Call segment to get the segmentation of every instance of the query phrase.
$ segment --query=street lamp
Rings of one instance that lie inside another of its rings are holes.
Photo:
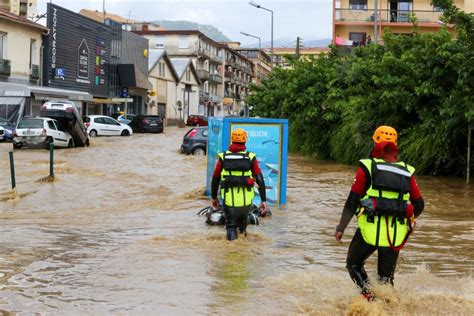
[[[261,41],[260,37],[253,35],[243,32],[240,32],[241,34],[247,36],[255,38],[259,40],[259,49],[261,49]]]
[[[267,11],[271,13],[271,64],[273,67],[273,11],[262,6],[252,1],[250,1],[249,4],[259,9],[262,9]]]

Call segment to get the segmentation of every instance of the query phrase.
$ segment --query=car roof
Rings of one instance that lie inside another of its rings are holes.
[[[83,117],[87,117],[92,118],[103,117],[111,118],[113,117],[102,115],[87,115]]]
[[[25,117],[20,120],[31,120],[36,119],[47,120],[51,120],[56,121],[55,119],[47,117]]]
[[[43,105],[54,103],[65,104],[69,105],[74,104],[74,103],[70,101],[59,100],[55,101],[57,100],[52,100],[45,102]]]

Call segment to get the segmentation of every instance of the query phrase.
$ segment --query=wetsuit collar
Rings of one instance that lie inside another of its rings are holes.
[[[229,147],[229,151],[234,152],[232,153],[243,151],[247,150],[246,149],[245,143],[232,143]]]
[[[398,161],[398,149],[397,145],[392,142],[381,142],[379,143],[374,145],[374,147],[370,156],[372,158],[377,158],[385,160],[387,162],[394,162]]]

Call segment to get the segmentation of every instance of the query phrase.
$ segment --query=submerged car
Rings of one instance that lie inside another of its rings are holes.
[[[129,136],[133,134],[132,128],[125,124],[119,122],[111,117],[100,115],[90,115],[84,117],[84,121],[88,132],[91,137],[102,136]]]
[[[164,130],[163,126],[163,122],[162,118],[158,115],[144,115],[140,114],[133,118],[133,119],[129,125],[134,130],[132,131],[142,133],[149,132],[160,133]]]
[[[50,118],[38,117],[32,118],[23,118],[18,124],[15,131],[12,143],[14,148],[28,147],[49,149],[50,143],[54,144],[54,147],[74,147],[74,140],[73,138],[59,121]]]
[[[89,146],[89,137],[87,133],[87,130],[77,109],[74,103],[66,101],[49,101],[44,103],[41,109],[40,114],[41,117],[48,117],[56,120],[60,122],[67,130],[74,139],[75,145],[80,147]]]
[[[11,142],[13,138],[13,134],[15,129],[15,125],[7,120],[2,118],[0,118],[0,141],[7,141]]]
[[[200,156],[206,155],[207,149],[208,127],[198,127],[190,129],[183,138],[183,142],[181,146],[181,153],[197,155],[202,155]]]

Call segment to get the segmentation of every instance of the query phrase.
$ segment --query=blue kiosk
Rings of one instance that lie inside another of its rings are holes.
[[[264,177],[266,188],[267,202],[272,205],[277,205],[286,204],[287,165],[288,157],[288,120],[282,119],[247,118],[229,117],[211,117],[208,121],[208,138],[206,196],[210,196],[210,189],[212,176],[217,160],[217,153],[227,150],[230,144],[231,131],[237,128],[241,128],[247,131],[249,138],[246,144],[247,150],[256,153],[258,161]],[[260,198],[256,189],[256,193],[253,203],[257,205],[260,203]]]

